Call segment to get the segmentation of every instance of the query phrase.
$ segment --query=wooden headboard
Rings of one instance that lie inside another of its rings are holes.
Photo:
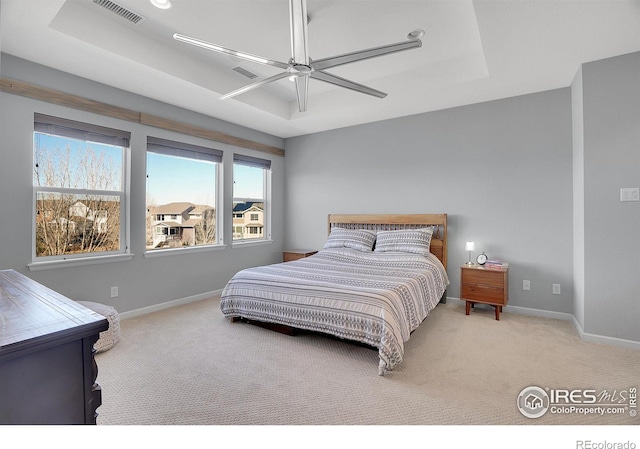
[[[409,229],[430,226],[434,226],[434,232],[431,241],[430,251],[440,260],[445,268],[447,268],[447,214],[332,214],[328,215],[328,230],[330,234],[332,226],[353,229],[358,228],[362,229],[381,230]]]

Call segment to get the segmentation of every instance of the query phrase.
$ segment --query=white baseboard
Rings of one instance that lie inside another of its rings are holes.
[[[572,322],[582,340],[591,343],[604,344],[633,349],[640,350],[640,342],[605,336],[587,333],[586,334],[573,314],[558,312],[509,305],[504,307],[505,311],[526,315],[563,320]],[[452,301],[453,303],[457,302],[464,305],[465,301],[459,299],[454,297],[447,297],[447,302]]]
[[[220,295],[222,293],[222,289],[183,298],[169,301],[151,306],[121,313],[119,315],[121,319],[125,319],[143,315],[162,310],[198,301]]]
[[[595,334],[585,333],[575,317],[572,315],[572,321],[574,326],[578,332],[582,340],[593,343],[604,344],[612,345],[631,349],[640,350],[640,342],[612,337],[604,336]]]

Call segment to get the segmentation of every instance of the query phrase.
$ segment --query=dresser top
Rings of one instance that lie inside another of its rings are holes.
[[[35,347],[62,340],[73,340],[96,334],[108,328],[108,321],[101,315],[13,270],[0,270],[0,356],[4,355],[30,347]]]

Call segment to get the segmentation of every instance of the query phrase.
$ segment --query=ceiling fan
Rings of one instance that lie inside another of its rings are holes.
[[[307,11],[306,0],[289,0],[291,43],[291,57],[287,63],[273,60],[224,47],[177,33],[173,36],[175,40],[229,55],[256,63],[272,66],[283,69],[281,73],[250,84],[222,96],[221,99],[227,99],[250,91],[275,81],[285,78],[291,78],[295,80],[299,111],[304,113],[307,108],[308,88],[309,78],[325,82],[383,99],[387,94],[380,91],[329,73],[324,70],[339,66],[384,55],[421,47],[422,43],[420,39],[424,33],[420,30],[409,33],[408,40],[401,42],[348,53],[316,60],[312,60],[309,56],[308,48]]]

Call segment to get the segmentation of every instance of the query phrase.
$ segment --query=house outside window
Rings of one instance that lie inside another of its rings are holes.
[[[223,152],[214,149],[152,137],[148,137],[147,146],[147,210],[146,251],[214,245],[222,244],[221,219],[217,206],[220,202],[219,175]]]
[[[33,262],[40,262],[86,258],[90,257],[128,253],[128,210],[126,189],[128,172],[127,166],[130,134],[127,132],[90,124],[35,113],[34,120],[34,164],[33,181],[34,215]]]
[[[271,236],[269,231],[270,217],[270,192],[271,176],[270,161],[243,155],[234,154],[233,189],[233,242],[264,240],[269,240]]]

